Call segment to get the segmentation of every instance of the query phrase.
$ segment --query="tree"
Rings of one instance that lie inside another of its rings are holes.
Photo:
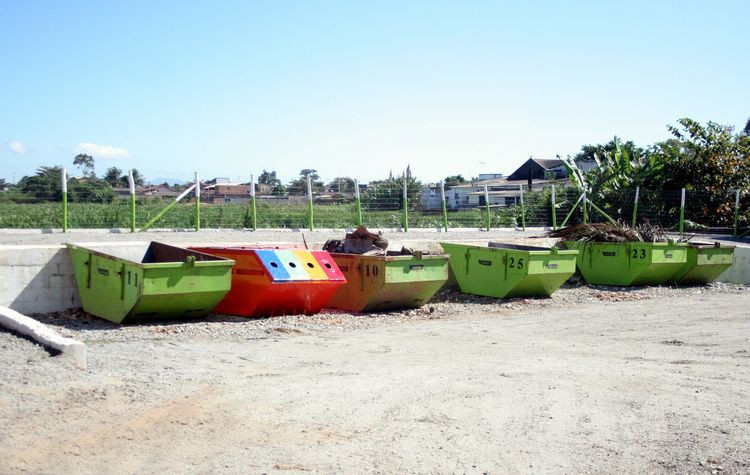
[[[355,185],[355,180],[349,177],[337,177],[329,182],[327,186],[328,189],[339,193],[348,192],[353,192]]]
[[[446,177],[443,181],[445,188],[449,188],[455,186],[467,183],[467,180],[460,174]]]
[[[674,138],[654,145],[651,153],[659,157],[669,171],[655,185],[670,189],[688,188],[703,192],[722,193],[735,189],[747,189],[750,184],[750,136],[734,133],[732,127],[712,122],[703,125],[689,118],[678,119],[679,126],[668,126]]]
[[[62,191],[61,180],[62,168],[58,166],[51,167],[43,166],[37,169],[36,175],[23,177],[19,182],[19,187],[22,193],[44,201],[60,201],[62,197]],[[74,179],[69,180],[68,189],[69,200],[75,202],[88,202],[107,203],[112,201],[114,195],[111,185],[104,180],[92,176],[84,180],[79,181]]]
[[[0,179],[0,190],[3,190],[8,186],[6,180],[1,178]]]
[[[43,166],[38,168],[36,174],[32,176],[25,176],[19,181],[18,186],[21,192],[26,195],[31,196],[39,200],[46,201],[58,201],[62,199],[61,186],[61,180],[62,168],[58,166],[51,167]]]
[[[132,172],[135,185],[139,185],[140,186],[144,184],[145,182],[144,176],[136,169],[135,168],[131,170],[133,171]],[[126,179],[126,183],[127,181],[127,177],[125,177]]]
[[[389,209],[394,210],[401,209],[403,205],[403,177],[394,178],[390,178],[376,182],[371,182],[363,197],[363,201],[367,207],[375,209]],[[413,177],[407,178],[407,196],[410,208],[416,207],[421,205],[422,183]]]
[[[122,187],[124,188],[129,187],[128,173],[125,173],[117,167],[110,167],[105,173],[102,179],[113,187]],[[132,169],[133,179],[135,185],[144,185],[144,178],[137,169]]]
[[[271,191],[271,194],[277,196],[281,196],[286,194],[287,193],[287,189],[282,183],[281,185],[280,181],[275,185],[274,185]]]
[[[320,178],[316,170],[312,169],[302,169],[299,178],[292,180],[287,187],[288,191],[295,194],[303,194],[307,193],[307,179],[310,178],[313,192],[322,191],[324,187],[324,183],[318,178]]]
[[[579,167],[584,163],[594,163],[598,164],[603,156],[614,153],[618,148],[630,156],[644,155],[645,150],[636,146],[632,141],[622,142],[617,136],[612,140],[605,144],[587,145],[583,145],[580,152],[572,158]]]
[[[313,182],[320,179],[316,169],[304,169],[300,171],[300,177],[306,180],[309,176]]]
[[[743,130],[743,135],[750,136],[750,118],[749,118]]]
[[[271,171],[269,172],[264,169],[258,178],[257,182],[260,184],[265,184],[270,185],[274,187],[281,184],[281,181],[277,177],[276,171]]]
[[[82,174],[85,176],[94,176],[94,159],[91,155],[85,154],[79,154],[74,157],[73,164],[81,169]]]
[[[114,193],[111,185],[104,180],[94,177],[83,181],[74,180],[69,187],[69,200],[76,202],[109,203],[114,199]]]
[[[102,179],[111,185],[111,186],[116,187],[121,185],[123,176],[122,174],[122,170],[116,167],[111,167],[107,169]]]
[[[685,188],[690,196],[686,202],[686,218],[696,222],[717,225],[732,225],[734,209],[731,191],[750,189],[750,136],[743,133],[736,134],[732,127],[710,122],[704,125],[689,118],[684,118],[668,128],[673,137],[644,149],[635,146],[630,142],[622,143],[616,138],[608,144],[583,146],[576,158],[568,157],[565,162],[572,182],[577,188],[586,190],[590,199],[617,219],[628,219],[625,208],[631,205],[635,187],[641,187],[640,201],[642,209],[647,209],[663,223],[673,224],[678,218],[680,189]],[[583,155],[590,156],[598,166],[588,171],[583,171],[576,166],[576,160]],[[740,222],[747,222],[750,218],[747,193],[742,193],[740,201]]]

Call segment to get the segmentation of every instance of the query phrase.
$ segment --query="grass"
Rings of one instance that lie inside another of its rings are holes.
[[[129,206],[127,202],[116,201],[110,204],[68,203],[68,228],[130,228]],[[0,228],[62,228],[62,207],[60,203],[38,203],[32,204],[0,203]],[[308,227],[306,205],[259,203],[257,209],[257,227],[262,228],[304,228]],[[251,228],[249,206],[240,204],[212,205],[203,204],[201,208],[201,226],[205,228]],[[356,223],[355,207],[351,204],[332,204],[328,205],[316,205],[314,209],[314,223],[317,228],[340,228],[353,227]],[[161,228],[192,228],[195,224],[195,204],[178,204],[153,226]],[[400,227],[402,218],[401,209],[382,210],[362,209],[364,224],[370,227]],[[466,227],[479,228],[485,226],[486,216],[483,210],[472,209],[448,212],[449,227]],[[433,211],[409,210],[409,226],[417,228],[443,227],[442,213],[438,210]],[[520,211],[516,206],[492,211],[492,227],[513,226],[520,222]],[[161,210],[166,204],[158,202],[145,202],[136,207],[136,226],[141,227]],[[540,220],[528,213],[527,218],[528,226]],[[544,220],[535,225],[548,223]]]

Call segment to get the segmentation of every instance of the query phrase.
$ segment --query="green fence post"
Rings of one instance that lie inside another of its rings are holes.
[[[255,188],[254,175],[251,174],[250,184],[251,188],[251,227],[253,231],[257,231],[257,219],[256,196],[256,192]]]
[[[734,213],[733,236],[737,238],[738,232],[738,224],[739,212],[740,190],[738,189],[736,190],[735,191],[735,208]]]
[[[356,217],[356,223],[358,227],[363,225],[361,206],[360,192],[359,187],[358,180],[355,179],[354,182],[355,205]]]
[[[179,201],[180,201],[193,191],[196,187],[195,183],[189,187],[185,190],[170,203],[166,206],[158,213],[145,224],[139,231],[142,232],[146,231],[171,209],[177,205]]]
[[[307,217],[309,230],[312,231],[314,230],[314,225],[313,202],[313,198],[312,189],[311,178],[308,174],[307,181],[308,205],[308,210]]]
[[[254,176],[252,173],[250,176],[250,196],[251,194],[250,207],[251,219],[250,226],[253,231],[257,231],[257,219],[256,198],[256,194]]]
[[[201,184],[200,177],[196,171],[195,174],[195,230],[200,232],[201,228]]]
[[[67,232],[68,226],[68,207],[67,184],[67,171],[63,167],[61,174],[62,201],[62,214],[63,212],[62,221],[62,229],[63,233]]]
[[[486,217],[486,225],[487,231],[490,231],[491,225],[490,205],[489,202],[488,188],[486,184],[485,183],[484,188],[485,207]]]
[[[200,230],[200,192],[201,194],[200,186],[199,175],[197,171],[195,173],[195,197],[196,201],[195,212],[195,230],[198,231]]]
[[[406,172],[404,172],[403,177],[403,212],[402,216],[404,232],[408,232],[408,206],[407,179]]]
[[[556,187],[554,183],[552,184],[551,201],[552,223],[552,229],[555,230],[556,228]]]
[[[632,217],[632,223],[631,227],[634,228],[636,227],[637,219],[637,213],[639,197],[639,187],[636,187],[636,189],[634,201],[634,205]]]
[[[131,233],[135,233],[136,221],[136,194],[134,178],[132,168],[128,173],[128,180],[130,196],[130,227]]]
[[[618,225],[617,221],[616,221],[610,216],[589,200],[587,200],[589,205],[595,210],[598,212],[609,221],[616,226]]]
[[[525,231],[526,224],[525,215],[524,195],[523,192],[523,185],[519,185],[520,197],[521,214],[522,226],[522,230]]]
[[[583,196],[582,204],[583,210],[583,223],[586,224],[588,223],[588,216],[587,203],[588,199],[586,195],[586,191],[584,191],[582,196]]]
[[[679,232],[681,235],[684,231],[684,227],[685,207],[685,188],[682,188],[681,193],[680,217],[679,220]]]
[[[440,182],[441,192],[442,207],[443,217],[443,223],[444,229],[447,233],[448,229],[448,222],[447,209],[446,198],[445,193],[444,182]]]
[[[566,224],[576,209],[578,205],[585,196],[585,192],[581,195],[580,195],[578,199],[571,208],[570,210],[564,219],[562,225],[561,223],[561,227],[565,227]]]

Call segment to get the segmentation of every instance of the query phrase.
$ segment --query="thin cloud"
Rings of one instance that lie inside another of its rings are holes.
[[[92,143],[79,143],[75,148],[75,152],[81,154],[87,154],[96,158],[111,159],[130,158],[130,154],[125,148],[106,145],[100,145]]]
[[[14,154],[18,155],[22,155],[26,154],[27,150],[26,146],[21,142],[16,140],[9,143],[9,148]]]

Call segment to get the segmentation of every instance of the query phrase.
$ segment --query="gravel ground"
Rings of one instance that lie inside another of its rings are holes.
[[[204,321],[117,326],[73,312],[37,317],[66,334],[86,341],[89,354],[89,370],[80,372],[66,357],[51,355],[32,342],[0,330],[0,426],[13,429],[0,431],[0,473],[28,471],[34,473],[170,472],[473,473],[748,473],[750,469],[750,351],[749,287],[715,284],[706,287],[629,289],[581,286],[561,288],[552,298],[499,300],[466,296],[447,289],[421,310],[370,315],[329,314],[252,319],[213,316]]]
[[[708,293],[742,293],[748,291],[748,287],[733,284],[715,283],[706,286],[684,287],[618,287],[581,285],[570,283],[557,291],[549,298],[532,298],[498,299],[462,294],[454,288],[444,288],[426,305],[419,309],[378,313],[347,313],[343,311],[328,310],[313,316],[295,315],[267,318],[248,318],[225,315],[211,315],[204,319],[188,321],[168,321],[143,324],[119,325],[88,315],[80,309],[43,315],[33,316],[58,331],[62,335],[80,340],[86,343],[158,339],[171,335],[223,339],[250,339],[267,338],[269,334],[285,334],[360,330],[423,320],[462,318],[467,315],[489,312],[500,315],[507,315],[527,309],[538,309],[604,301],[613,302],[700,295]]]

